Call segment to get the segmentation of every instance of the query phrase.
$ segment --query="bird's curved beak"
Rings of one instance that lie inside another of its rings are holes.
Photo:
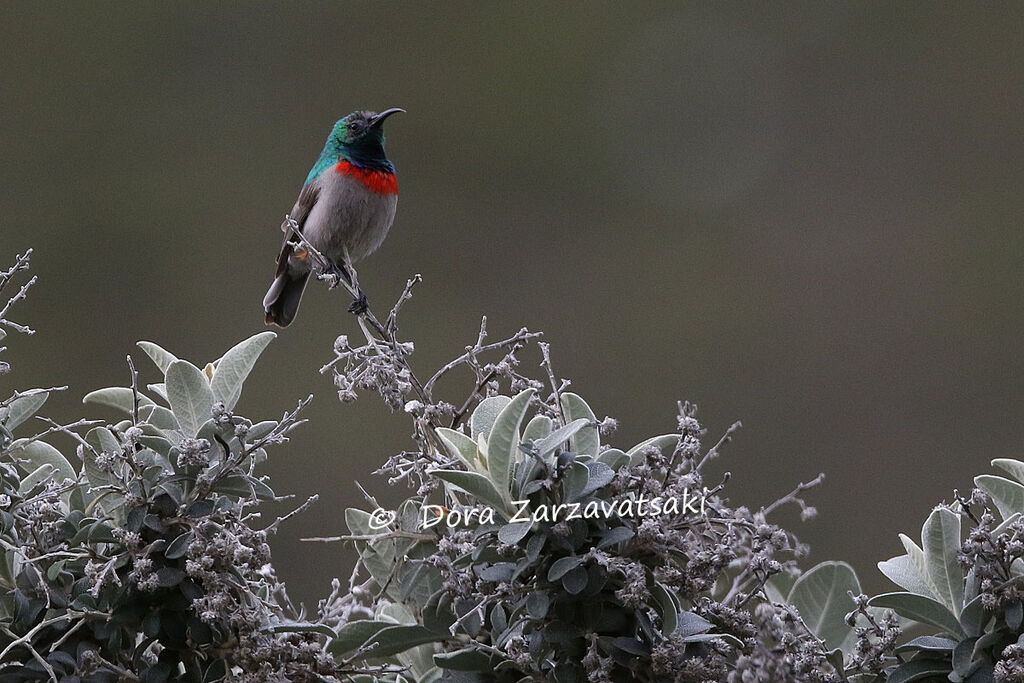
[[[398,108],[389,108],[377,114],[371,119],[370,124],[372,126],[380,126],[386,118],[396,113],[405,113],[405,110]]]

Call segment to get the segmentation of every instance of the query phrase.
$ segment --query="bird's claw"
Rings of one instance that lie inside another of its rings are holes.
[[[340,266],[332,260],[327,259],[327,266],[322,273],[321,278],[327,281],[329,289],[334,289],[343,281],[349,283],[351,282],[350,276],[343,266]]]
[[[362,290],[359,290],[359,295],[353,302],[348,309],[349,312],[355,315],[361,315],[367,311],[369,307],[368,304],[368,300],[365,294]]]
[[[338,286],[342,280],[339,272],[329,271],[324,273],[319,277],[327,283],[328,288],[332,290]]]

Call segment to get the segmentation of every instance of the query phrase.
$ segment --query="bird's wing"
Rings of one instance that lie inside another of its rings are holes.
[[[288,218],[295,221],[301,231],[310,212],[316,203],[320,193],[319,183],[315,181],[303,186],[299,196]],[[285,234],[283,243],[277,260],[277,276],[287,270],[289,258],[295,245],[300,241],[292,228],[288,219],[282,223],[281,229]]]

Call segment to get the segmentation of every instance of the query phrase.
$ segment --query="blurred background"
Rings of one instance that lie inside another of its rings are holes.
[[[79,402],[90,389],[129,381],[124,355],[133,353],[148,382],[158,377],[133,342],[148,338],[197,363],[214,359],[236,342],[264,328],[260,302],[272,276],[282,221],[334,120],[354,109],[399,106],[409,111],[388,121],[388,151],[399,171],[402,201],[389,240],[358,271],[373,305],[386,311],[413,272],[425,277],[404,315],[403,335],[417,341],[413,364],[423,376],[470,344],[485,313],[494,339],[523,325],[546,332],[557,368],[600,414],[621,419],[616,446],[674,429],[676,399],[698,402],[710,445],[736,419],[745,426],[716,467],[732,471],[732,502],[759,507],[823,471],[828,479],[807,497],[821,512],[816,521],[796,525],[817,559],[849,559],[872,590],[887,585],[873,564],[902,552],[897,531],[916,536],[929,509],[1002,456],[1024,457],[1022,212],[1024,208],[1024,14],[1017,5],[834,3],[755,5],[747,3],[358,3],[220,5],[3,3],[0,14],[0,263],[31,246],[40,282],[14,318],[39,330],[33,339],[12,335],[5,358],[15,366],[0,389],[70,383],[44,410],[63,421],[97,413]],[[341,406],[329,378],[318,374],[338,333],[359,334],[343,292],[309,291],[297,321],[272,344],[248,384],[238,411],[255,419],[278,418],[310,392],[316,397],[292,443],[273,452],[268,467],[277,493],[321,494],[321,504],[287,525],[274,542],[276,565],[296,597],[313,602],[351,567],[351,553],[338,545],[304,545],[299,537],[343,533],[343,508],[361,502],[354,479],[388,502],[404,495],[370,473],[390,455],[410,445],[407,415],[391,414],[375,394]],[[448,382],[448,398],[464,397],[464,386]],[[535,348],[522,354],[526,368],[540,360]]]

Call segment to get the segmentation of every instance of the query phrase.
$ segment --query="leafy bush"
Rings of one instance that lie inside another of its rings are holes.
[[[985,474],[975,478],[976,487],[968,499],[957,494],[954,504],[939,506],[930,514],[921,531],[921,546],[905,535],[899,536],[907,553],[878,564],[880,571],[904,590],[875,596],[867,604],[894,610],[922,635],[894,648],[895,662],[886,668],[890,681],[937,680],[977,682],[988,681],[1024,681],[1024,532],[1024,462],[998,458],[991,463],[1009,474],[1010,478]],[[969,524],[965,540],[961,526],[964,521]]]
[[[381,470],[416,491],[391,514],[383,514],[373,496],[367,496],[371,509],[347,509],[348,540],[358,550],[365,581],[351,583],[352,594],[375,597],[360,604],[367,618],[350,620],[327,648],[334,654],[400,663],[406,671],[391,680],[528,681],[840,681],[845,675],[842,645],[851,650],[857,639],[845,620],[860,586],[848,565],[827,562],[798,580],[797,560],[807,552],[795,536],[767,519],[783,503],[799,504],[806,518],[815,515],[799,496],[817,479],[763,509],[731,508],[722,493],[725,482],[706,489],[702,467],[718,454],[738,424],[713,447],[704,451],[693,405],[679,404],[677,433],[652,437],[625,451],[602,444],[602,433],[614,429],[614,420],[599,420],[585,401],[554,376],[549,349],[542,344],[546,383],[519,373],[517,353],[532,336],[526,329],[503,341],[486,345],[486,320],[476,343],[422,384],[406,360],[413,345],[397,340],[394,311],[385,325],[369,321],[381,334],[354,348],[347,337],[338,338],[330,367],[342,401],[354,400],[359,389],[377,390],[391,407],[402,407],[414,419],[416,450],[392,457]],[[437,380],[458,367],[468,368],[474,379],[471,395],[455,403],[432,398]],[[495,351],[503,354],[491,363],[483,359]]]
[[[131,387],[101,389],[86,396],[85,402],[119,409],[129,417],[114,424],[83,420],[67,425],[53,423],[35,434],[25,428],[53,389],[18,392],[0,403],[0,540],[4,551],[0,569],[0,681],[55,680],[110,681],[220,680],[233,671],[245,671],[247,680],[316,679],[345,672],[322,649],[333,630],[319,623],[303,623],[273,572],[268,541],[282,519],[261,530],[252,528],[254,508],[275,495],[257,469],[266,458],[266,448],[286,441],[298,411],[279,421],[253,422],[232,412],[253,364],[274,335],[266,332],[240,343],[203,370],[146,341],[139,345],[163,373],[163,382],[139,390],[133,364]],[[72,459],[44,440],[57,433],[69,434],[79,445]],[[11,270],[0,283],[7,284],[16,274]],[[27,266],[27,254],[17,269]]]
[[[337,580],[314,612],[292,604],[273,569],[269,540],[282,523],[315,501],[315,496],[286,516],[258,528],[260,504],[278,499],[260,469],[270,449],[286,443],[308,398],[280,420],[253,421],[234,413],[245,381],[274,334],[266,332],[242,341],[212,363],[194,365],[147,341],[138,344],[162,376],[142,387],[130,356],[127,386],[100,389],[85,396],[85,404],[121,411],[119,422],[84,419],[65,424],[37,416],[50,394],[65,387],[13,391],[0,405],[0,681],[208,681],[495,682],[789,682],[1024,681],[1024,539],[1024,462],[995,460],[1012,478],[981,475],[971,496],[937,508],[924,524],[921,545],[902,535],[906,554],[878,565],[903,590],[867,598],[848,564],[827,561],[802,573],[806,545],[773,521],[780,506],[797,505],[805,519],[816,515],[802,496],[821,476],[764,507],[735,506],[725,496],[730,475],[708,482],[706,464],[719,456],[739,424],[708,448],[693,405],[679,403],[675,431],[620,449],[610,444],[616,421],[597,415],[555,372],[548,346],[541,342],[540,378],[520,372],[519,354],[540,336],[525,329],[498,342],[488,342],[485,319],[477,341],[423,382],[407,361],[415,346],[398,338],[398,316],[420,278],[413,278],[383,323],[369,310],[357,317],[365,344],[339,337],[327,365],[342,402],[372,390],[413,420],[413,448],[386,459],[379,472],[409,493],[392,513],[365,490],[366,506],[345,511],[348,535],[337,537],[359,556],[347,587]],[[8,302],[0,311],[0,335],[33,330],[8,318],[35,278],[11,290],[30,264],[28,253],[0,277]],[[434,397],[456,370],[469,375],[470,392],[455,402]],[[58,433],[78,444],[72,454],[49,443]]]
[[[789,533],[767,521],[767,512],[728,508],[719,490],[706,490],[700,468],[719,448],[702,453],[693,406],[681,406],[678,433],[650,438],[626,451],[601,446],[597,419],[579,395],[560,392],[557,406],[536,401],[537,414],[519,431],[536,395],[532,387],[512,398],[498,395],[484,399],[471,417],[469,433],[439,428],[451,465],[428,471],[447,512],[439,522],[427,497],[413,497],[403,504],[393,529],[354,543],[376,587],[384,587],[378,610],[400,603],[444,644],[444,652],[429,659],[426,647],[403,658],[418,680],[429,680],[443,669],[488,674],[488,680],[622,681],[707,680],[833,680],[833,667],[822,644],[790,607],[758,599],[770,577],[796,571],[795,560],[807,550]],[[349,510],[346,517],[352,534],[363,538],[376,534],[367,511]],[[362,633],[372,622],[354,621],[341,630]],[[333,642],[334,652],[357,644],[353,640]],[[780,646],[789,657],[768,654]],[[462,525],[473,509],[481,514]],[[480,518],[493,509],[494,521]],[[514,521],[527,514],[537,521]],[[803,504],[795,493],[786,499]],[[833,619],[842,627],[843,612]]]

